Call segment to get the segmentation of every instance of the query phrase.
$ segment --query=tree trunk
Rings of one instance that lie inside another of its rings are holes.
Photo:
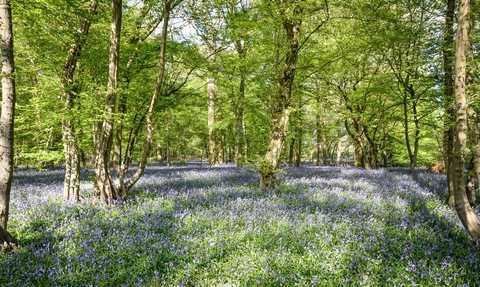
[[[321,126],[321,122],[319,118],[318,112],[317,111],[316,120],[316,166],[320,166],[321,165],[322,155],[322,139],[321,135],[322,131]]]
[[[476,196],[475,183],[477,178],[476,175],[475,168],[474,157],[472,157],[468,166],[467,173],[467,178],[466,189],[467,197],[471,207],[474,207],[476,203]]]
[[[455,0],[447,0],[447,7],[445,19],[445,28],[443,42],[443,54],[444,76],[444,108],[445,112],[444,119],[444,129],[443,158],[446,171],[447,180],[449,193],[448,204],[453,207],[455,203],[454,200],[454,190],[453,183],[454,173],[452,157],[453,153],[454,133],[455,114],[453,109],[455,99],[454,90],[454,82],[453,78],[454,72],[454,24],[455,4]]]
[[[16,95],[15,76],[13,37],[13,31],[10,2],[7,0],[0,0],[1,40],[2,66],[2,77],[1,81],[2,93],[2,102],[0,120],[0,227],[6,232],[9,215],[10,195],[14,164],[13,162],[14,154],[14,122]]]
[[[342,121],[339,121],[339,126],[337,134],[337,147],[336,162],[336,166],[340,166],[341,162],[341,156],[343,151],[342,142],[342,124],[341,126]]]
[[[77,202],[79,200],[80,178],[80,160],[75,131],[75,127],[73,123],[72,113],[75,105],[75,99],[77,92],[74,83],[74,76],[78,60],[80,57],[82,49],[86,41],[91,23],[89,18],[82,19],[81,25],[74,36],[74,41],[71,46],[67,55],[63,69],[61,80],[63,91],[62,98],[64,106],[64,116],[62,122],[62,138],[64,147],[65,163],[64,194],[64,200]],[[93,15],[96,11],[97,7],[97,0],[91,0],[88,7],[88,12],[89,16]]]
[[[157,100],[162,87],[165,70],[165,63],[166,45],[170,13],[173,8],[181,2],[181,0],[175,2],[175,1],[166,0],[164,3],[163,22],[162,31],[159,62],[159,70],[155,88],[146,117],[146,136],[144,142],[141,158],[137,169],[134,175],[133,174],[125,184],[122,184],[122,194],[127,194],[128,192],[140,178],[143,174],[146,167],[153,136],[153,115]]]
[[[403,88],[404,90],[403,106],[404,112],[404,129],[406,145],[409,157],[410,162],[409,166],[410,172],[413,172],[416,166],[418,152],[419,140],[419,136],[420,132],[419,123],[417,112],[417,107],[415,97],[415,93],[412,86],[409,84],[408,75]],[[408,107],[409,100],[407,99],[409,94],[411,99],[412,104],[413,114],[412,114],[415,127],[414,134],[413,147],[412,151],[412,142],[410,138],[409,120],[408,113],[409,108]]]
[[[114,140],[113,155],[112,162],[113,170],[119,175],[122,171],[122,165],[124,160],[122,157],[122,153],[123,123],[124,117],[126,110],[126,96],[123,92],[120,96],[118,111],[119,117],[120,117],[117,122],[115,129],[114,136],[115,142]]]
[[[15,250],[17,249],[18,241],[8,232],[0,225],[0,250],[6,251]],[[1,3],[0,1],[0,5],[1,7]]]
[[[130,152],[127,147],[123,156],[122,153],[123,123],[125,114],[127,109],[126,104],[127,98],[126,93],[118,93],[120,98],[117,112],[118,118],[114,134],[115,140],[113,150],[112,166],[114,170],[119,176],[122,183],[129,166]],[[160,15],[151,21],[146,33],[139,35],[136,33],[131,34],[128,42],[132,44],[136,44],[135,50],[131,53],[126,64],[124,72],[126,73],[127,80],[125,86],[125,90],[130,84],[131,77],[129,71],[139,51],[139,44],[144,42],[157,28],[164,16]],[[136,28],[138,30],[142,28],[143,19],[147,18],[148,12],[152,7],[148,5],[144,5],[141,10],[140,17],[142,19],[138,19],[138,24]]]
[[[216,123],[216,93],[215,89],[216,89],[215,79],[211,74],[207,79],[207,91],[208,113],[208,132],[209,154],[209,162],[210,166],[215,166],[220,164],[220,160],[219,149],[217,142],[217,133],[215,125]],[[213,55],[212,58],[216,58]]]
[[[292,137],[289,146],[288,164],[289,166],[293,166],[293,164],[295,156],[295,151],[294,153],[296,139],[294,138],[296,137]]]
[[[453,160],[455,171],[454,185],[455,207],[458,215],[463,225],[469,233],[478,246],[480,243],[480,223],[469,203],[465,188],[464,176],[465,160],[465,152],[467,140],[467,109],[466,90],[468,85],[467,72],[468,67],[467,61],[468,50],[470,47],[468,34],[469,36],[470,21],[469,17],[470,9],[470,0],[461,0],[459,7],[459,15],[457,27],[456,40],[455,65],[455,108],[456,128]]]
[[[275,189],[277,186],[276,177],[276,173],[279,168],[279,164],[280,156],[283,146],[288,128],[288,124],[290,111],[288,108],[284,108],[280,111],[278,113],[274,119],[272,119],[270,137],[270,141],[268,149],[263,161],[260,166],[260,187],[263,189]]]
[[[302,156],[302,138],[303,134],[302,127],[303,122],[302,121],[302,114],[301,103],[300,101],[298,109],[296,113],[297,115],[297,119],[295,127],[296,146],[295,155],[295,164],[298,168],[301,164]]]
[[[239,55],[239,60],[241,61],[240,74],[239,93],[237,102],[236,107],[236,133],[235,156],[235,163],[238,165],[242,159],[243,145],[245,144],[243,140],[244,138],[243,132],[244,120],[244,110],[245,92],[246,70],[244,66],[245,65],[244,60],[246,56],[246,49],[241,41],[236,41],[236,49]]]
[[[279,92],[275,98],[274,109],[270,126],[270,142],[266,153],[260,166],[260,187],[263,189],[271,189],[276,188],[277,184],[276,179],[276,173],[279,167],[280,156],[285,138],[287,134],[293,85],[298,57],[301,20],[288,18],[295,14],[298,16],[302,13],[297,9],[290,7],[282,7],[283,2],[276,0],[282,11],[287,18],[283,20],[283,24],[286,34],[286,39],[288,47],[285,58],[285,63],[283,73],[279,78]]]
[[[118,78],[118,72],[120,45],[121,24],[122,12],[122,0],[112,0],[112,14],[110,39],[109,66],[107,92],[105,104],[104,118],[99,130],[95,161],[96,187],[101,200],[108,205],[112,204],[114,199],[117,195],[117,191],[112,179],[110,172],[110,158],[113,136],[113,115],[115,111],[116,93]]]
[[[165,124],[166,134],[165,132],[166,142],[166,162],[168,167],[172,166],[171,155],[171,145],[170,126],[170,117],[168,117]]]

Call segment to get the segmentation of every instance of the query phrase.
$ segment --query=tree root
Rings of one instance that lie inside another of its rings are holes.
[[[0,250],[5,252],[16,251],[14,252],[19,251],[21,250],[18,248],[18,241],[7,231],[1,226],[0,227]]]

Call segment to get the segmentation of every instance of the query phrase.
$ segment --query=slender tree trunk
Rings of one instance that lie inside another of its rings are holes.
[[[113,125],[114,121],[112,116],[115,111],[116,93],[118,78],[118,72],[120,45],[121,24],[122,14],[122,0],[112,0],[112,14],[110,40],[109,65],[107,92],[105,104],[105,115],[99,131],[95,162],[96,186],[101,200],[110,206],[113,202],[113,200],[117,195],[117,191],[112,179],[110,172],[110,158],[113,136]]]
[[[475,181],[480,182],[480,135],[478,127],[478,113],[473,103],[477,102],[479,97],[478,92],[478,88],[472,85],[476,74],[475,68],[476,68],[475,60],[472,48],[473,46],[472,31],[469,31],[469,47],[466,51],[466,60],[467,64],[466,77],[466,86],[467,84],[466,96],[468,104],[467,111],[467,121],[470,144],[470,148],[472,153],[472,157],[468,172],[467,196],[472,207],[476,204]],[[471,10],[472,12],[469,16],[471,27],[474,27],[475,20],[476,2],[475,0],[470,0]]]
[[[271,189],[276,188],[277,184],[276,179],[276,173],[279,167],[279,162],[281,153],[287,132],[289,119],[293,85],[298,57],[301,20],[297,19],[287,19],[282,22],[285,30],[288,47],[285,59],[285,63],[283,73],[279,79],[279,93],[276,98],[275,106],[272,117],[271,122],[270,140],[268,148],[260,167],[260,187],[263,189]],[[286,7],[284,15],[295,14],[300,14],[299,10]],[[282,5],[281,1],[277,0],[277,5]]]
[[[216,122],[216,89],[215,78],[211,74],[207,79],[207,92],[208,114],[208,126],[209,158],[209,162],[210,166],[215,166],[220,164],[220,160],[219,149],[217,138],[217,131],[215,126]],[[215,58],[214,55],[211,58]],[[215,59],[211,59],[212,62]]]
[[[478,123],[478,117],[477,113],[472,105],[469,105],[467,109],[467,117],[468,131],[470,139],[471,149],[472,155],[471,164],[468,170],[470,187],[467,190],[467,195],[469,199],[470,204],[474,207],[476,201],[475,192],[475,178],[479,183],[480,175],[480,136],[477,123]]]
[[[294,137],[292,137],[289,146],[288,164],[290,166],[293,166],[293,164],[295,156],[295,151],[294,153],[296,138]]]
[[[170,117],[168,117],[165,124],[166,134],[165,132],[166,140],[166,159],[167,165],[168,167],[172,166],[171,155],[171,145],[170,126]]]
[[[91,23],[88,18],[83,19],[79,28],[74,37],[74,41],[71,46],[66,58],[61,79],[63,90],[62,98],[64,106],[64,117],[62,121],[62,136],[64,148],[65,160],[64,196],[64,200],[77,202],[79,199],[80,177],[80,161],[79,152],[72,115],[75,104],[75,99],[77,92],[74,83],[74,76],[78,60],[81,54],[82,49],[86,41]],[[97,0],[91,0],[88,7],[88,12],[89,16],[93,15],[96,11],[97,7]]]
[[[235,156],[235,163],[238,165],[242,158],[243,146],[245,144],[243,141],[244,137],[243,133],[244,119],[243,121],[244,115],[245,87],[246,75],[247,72],[244,65],[245,65],[244,60],[246,56],[246,49],[241,41],[236,41],[236,49],[238,53],[241,67],[240,68],[240,76],[239,91],[237,103],[236,108],[236,133]]]
[[[341,160],[341,156],[343,151],[342,142],[342,124],[341,126],[342,121],[339,121],[339,125],[337,135],[337,147],[336,162],[336,166],[340,166]]]
[[[322,153],[322,131],[320,115],[319,114],[317,110],[316,117],[316,166],[320,166],[321,165]]]
[[[119,175],[124,167],[122,167],[123,162],[122,153],[123,123],[124,117],[126,110],[126,96],[123,92],[120,96],[118,111],[119,117],[120,117],[117,122],[115,129],[114,136],[115,141],[114,142],[113,153],[112,164],[114,171]]]
[[[466,194],[471,207],[474,207],[476,203],[476,198],[475,183],[477,178],[476,175],[475,169],[475,165],[474,161],[475,161],[474,157],[472,157],[468,166],[467,173]]]
[[[120,181],[122,185],[126,172],[130,166],[128,158],[129,151],[127,149],[123,157],[122,152],[123,126],[124,117],[127,109],[126,104],[127,98],[124,93],[119,93],[118,118],[114,133],[115,140],[114,142],[112,164],[114,170],[122,180]],[[131,77],[128,75],[135,58],[138,54],[139,50],[139,44],[144,42],[157,28],[163,18],[162,14],[152,21],[146,32],[142,36],[135,33],[130,35],[129,43],[136,44],[135,50],[129,56],[125,69],[127,76],[126,89],[130,84]],[[145,19],[151,8],[149,5],[143,5],[140,15],[140,19]],[[139,25],[135,28],[141,29],[142,20],[138,20]]]
[[[413,172],[416,166],[418,151],[420,130],[416,104],[415,99],[413,88],[408,82],[408,76],[404,86],[404,97],[403,101],[404,117],[404,129],[406,145],[409,157],[410,162],[409,167],[411,172]],[[408,110],[409,110],[408,105],[409,101],[407,96],[410,95],[412,101],[413,109],[413,120],[415,127],[414,134],[413,147],[412,151],[412,142],[410,138],[410,134]]]
[[[446,171],[447,180],[449,193],[448,204],[453,207],[455,203],[454,200],[454,189],[453,184],[454,172],[452,156],[453,156],[454,130],[455,117],[454,108],[454,102],[455,98],[454,89],[454,81],[453,77],[454,73],[454,24],[455,0],[447,0],[447,7],[445,19],[445,28],[443,42],[443,54],[444,76],[444,108],[445,112],[444,119],[444,129],[443,158]]]
[[[160,48],[159,70],[155,88],[146,117],[146,136],[144,142],[141,159],[138,167],[134,175],[132,175],[126,183],[122,185],[123,190],[122,193],[127,194],[128,192],[140,178],[143,174],[146,167],[153,136],[153,115],[157,100],[162,87],[165,70],[165,63],[166,45],[170,13],[173,8],[181,2],[181,0],[175,1],[165,0],[164,3],[163,22],[162,31],[162,40]]]
[[[242,156],[244,143],[243,125],[244,127],[244,111],[245,89],[245,78],[244,71],[241,71],[239,93],[236,110],[236,133],[235,156],[235,161],[238,165],[242,160]]]
[[[14,155],[14,122],[16,95],[15,76],[13,32],[10,1],[6,0],[0,0],[0,16],[2,67],[1,85],[2,91],[2,102],[0,120],[0,232],[0,243],[15,243],[12,238],[7,236],[7,226],[9,215],[11,185],[14,165],[13,161]]]
[[[469,233],[478,246],[480,243],[480,223],[474,211],[469,203],[465,188],[464,176],[465,160],[465,152],[467,141],[467,106],[466,91],[468,86],[467,71],[469,68],[467,62],[468,49],[470,49],[469,36],[469,29],[471,24],[469,19],[470,7],[470,0],[460,0],[456,39],[455,66],[455,108],[456,128],[453,161],[455,169],[454,187],[455,201],[455,207],[458,215],[463,225]]]
[[[295,166],[299,167],[301,165],[302,153],[302,138],[303,134],[302,125],[303,125],[302,118],[302,109],[301,98],[298,103],[296,114],[295,130],[294,133],[296,139],[295,152]]]

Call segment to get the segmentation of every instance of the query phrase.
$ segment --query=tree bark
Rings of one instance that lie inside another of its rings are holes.
[[[285,58],[285,63],[283,73],[279,78],[279,91],[275,100],[273,113],[271,121],[270,142],[266,153],[260,166],[260,188],[265,189],[273,189],[277,187],[276,174],[279,167],[279,162],[281,153],[287,132],[289,120],[293,85],[298,57],[299,48],[300,30],[302,22],[300,19],[289,19],[293,15],[300,16],[301,12],[298,8],[289,6],[285,7],[283,1],[277,0],[277,5],[286,17],[283,21],[283,25],[286,35],[286,42],[288,46]]]
[[[455,0],[447,0],[447,7],[445,19],[445,28],[443,42],[443,54],[444,76],[444,108],[445,112],[444,119],[444,133],[443,137],[444,141],[443,148],[443,158],[446,172],[449,194],[448,200],[447,201],[450,206],[454,207],[454,189],[453,184],[454,172],[452,156],[453,156],[454,130],[455,115],[454,110],[454,102],[455,98],[454,89],[454,81],[453,77],[454,73],[454,24]]]
[[[216,123],[216,93],[215,88],[216,90],[215,78],[213,77],[213,73],[210,72],[210,74],[207,79],[207,93],[208,115],[207,121],[208,129],[209,156],[209,162],[210,166],[215,166],[220,164],[219,157],[219,149],[217,144],[216,129],[215,125]],[[210,61],[214,62],[215,55],[212,55]]]
[[[122,154],[123,124],[124,117],[127,109],[126,105],[127,97],[124,93],[119,93],[119,101],[117,114],[118,118],[115,128],[114,142],[112,162],[113,169],[119,176],[122,182],[125,177],[125,173],[130,165],[129,160],[131,158],[130,151],[127,146],[124,154]],[[129,86],[131,78],[129,71],[140,49],[138,44],[143,43],[157,28],[163,18],[163,15],[159,15],[158,17],[152,20],[149,24],[146,32],[142,34],[133,33],[128,40],[129,43],[136,44],[135,50],[130,55],[124,70],[127,79],[125,89]],[[136,22],[137,24],[136,29],[139,30],[143,27],[143,21],[147,16],[152,7],[146,4],[142,8],[140,15]],[[130,140],[126,142],[130,143]]]
[[[468,84],[467,73],[468,68],[467,61],[468,49],[470,49],[469,37],[468,36],[471,25],[469,17],[470,9],[470,0],[460,0],[456,39],[455,66],[455,112],[456,124],[455,141],[453,159],[455,173],[454,182],[455,208],[462,223],[477,245],[480,245],[480,223],[469,203],[465,188],[464,174],[465,162],[465,152],[467,140],[467,105],[466,92]]]
[[[2,102],[0,120],[0,227],[6,232],[9,215],[11,185],[13,173],[14,141],[14,122],[16,95],[15,76],[13,32],[11,11],[10,2],[7,0],[0,0],[1,40],[2,66],[2,77],[1,81],[2,91]]]
[[[1,226],[0,227],[0,250],[3,250],[8,251],[14,249],[18,243],[18,241],[8,232]],[[1,2],[0,4],[1,6]]]
[[[472,207],[476,204],[475,183],[474,185],[475,179],[479,182],[480,178],[480,135],[478,127],[478,114],[476,108],[473,103],[478,102],[478,88],[472,85],[474,80],[476,64],[472,48],[473,46],[473,41],[471,31],[469,31],[468,40],[469,38],[469,47],[466,51],[466,60],[467,64],[466,77],[466,86],[467,84],[466,96],[468,104],[467,111],[467,121],[470,143],[470,147],[472,154],[471,164],[470,164],[468,173],[467,196]],[[468,16],[472,27],[474,27],[475,20],[475,8],[476,0],[470,0],[471,9],[472,13]]]
[[[63,69],[61,80],[63,91],[62,97],[63,103],[64,117],[62,121],[62,138],[64,147],[65,165],[64,190],[64,200],[77,202],[79,200],[80,178],[80,163],[79,150],[77,144],[77,139],[75,131],[75,126],[73,122],[72,114],[75,104],[75,100],[77,92],[74,82],[74,76],[78,60],[80,58],[82,49],[86,41],[91,23],[89,18],[83,19],[79,28],[74,36],[74,41],[71,45],[67,55]],[[93,15],[97,8],[97,0],[91,0],[88,7],[88,12],[89,16]]]
[[[416,166],[418,152],[420,128],[419,123],[417,111],[417,106],[415,96],[415,92],[412,85],[409,85],[409,77],[407,76],[403,84],[404,94],[403,102],[404,116],[404,129],[406,145],[409,157],[410,164],[409,165],[410,172],[413,172]],[[412,147],[412,141],[410,138],[410,133],[408,111],[409,111],[408,104],[410,102],[412,103],[412,114],[414,125],[414,129],[413,150]],[[407,100],[409,95],[411,101]]]
[[[236,105],[236,133],[235,156],[235,162],[238,166],[242,159],[243,145],[245,144],[243,140],[244,138],[243,132],[244,120],[244,114],[245,88],[246,72],[244,60],[246,56],[246,49],[241,41],[236,41],[236,49],[238,53],[241,67],[240,68],[240,78],[238,99]]]
[[[146,167],[153,136],[153,115],[157,100],[162,88],[165,69],[165,64],[166,46],[170,13],[173,8],[181,2],[181,0],[175,1],[165,0],[164,3],[163,22],[160,51],[159,64],[159,69],[155,89],[151,99],[150,105],[146,115],[146,135],[143,146],[143,149],[139,165],[135,173],[128,180],[125,184],[122,184],[122,194],[127,194],[128,192],[140,178],[143,174]]]
[[[107,90],[104,113],[105,113],[103,121],[98,132],[98,142],[96,147],[95,168],[96,181],[95,184],[101,200],[108,205],[112,204],[114,199],[117,195],[117,190],[113,182],[110,172],[110,158],[113,136],[113,115],[115,111],[116,93],[118,78],[118,71],[120,47],[121,22],[122,16],[122,0],[112,0],[112,11],[110,39],[109,66]]]

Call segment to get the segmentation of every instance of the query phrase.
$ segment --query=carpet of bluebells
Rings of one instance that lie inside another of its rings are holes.
[[[480,250],[474,245],[461,225],[454,210],[446,206],[446,189],[445,176],[419,170],[412,174],[403,169],[384,169],[368,171],[351,167],[314,167],[286,168],[279,176],[280,185],[276,191],[263,191],[258,188],[259,177],[256,173],[229,165],[211,168],[192,165],[172,167],[152,166],[147,169],[144,176],[126,200],[119,201],[109,208],[98,202],[93,195],[92,179],[84,174],[82,184],[82,201],[77,204],[62,202],[63,170],[44,171],[18,170],[13,179],[9,230],[20,242],[23,252],[0,254],[0,286],[480,286]]]

